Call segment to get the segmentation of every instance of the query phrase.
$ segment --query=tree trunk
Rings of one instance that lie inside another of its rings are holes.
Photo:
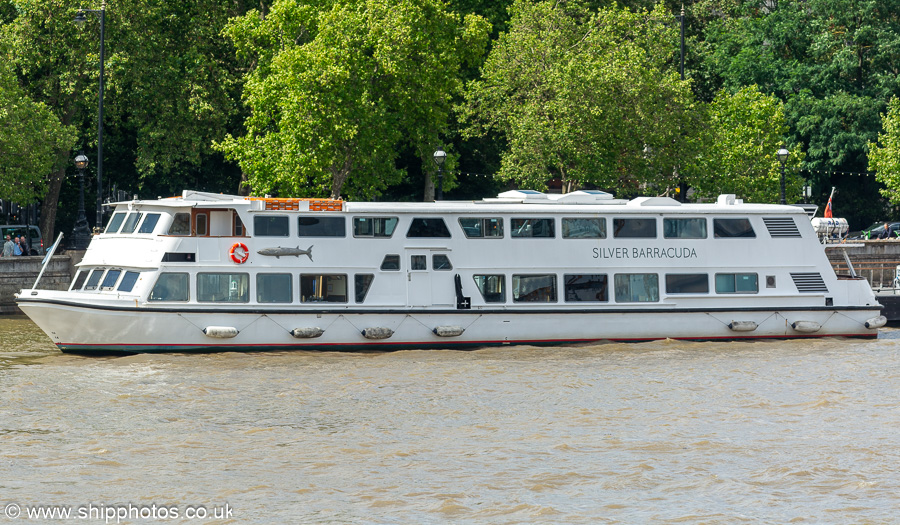
[[[49,247],[55,240],[55,223],[58,205],[58,200],[65,175],[65,168],[61,168],[50,175],[48,183],[48,191],[42,202],[41,207],[40,229],[44,240],[45,247]]]
[[[424,185],[424,193],[423,202],[431,202],[435,200],[435,187],[434,180],[432,176],[431,172],[426,170],[424,176],[425,176]]]

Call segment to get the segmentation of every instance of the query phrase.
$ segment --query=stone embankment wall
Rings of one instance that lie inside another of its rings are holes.
[[[882,240],[854,241],[846,241],[846,244],[863,245],[859,247],[848,247],[846,251],[857,274],[866,278],[874,289],[887,288],[892,288],[897,266],[900,265],[900,240]],[[829,259],[838,274],[850,274],[841,249],[832,248],[827,250]]]
[[[21,256],[17,257],[0,257],[0,313],[5,314],[21,313],[15,303],[14,294],[25,288],[31,288],[35,282],[41,268],[42,256]],[[73,272],[73,258],[69,255],[54,255],[49,262],[38,286],[39,288],[60,290],[67,289],[72,280]]]

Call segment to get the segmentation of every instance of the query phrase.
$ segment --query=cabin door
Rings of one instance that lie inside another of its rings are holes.
[[[429,306],[432,304],[431,299],[431,277],[429,263],[429,250],[407,250],[408,300],[410,306]]]
[[[406,250],[406,264],[408,280],[408,300],[410,306],[429,306],[438,305],[450,307],[455,306],[456,299],[450,255],[450,250],[446,248],[420,248]]]

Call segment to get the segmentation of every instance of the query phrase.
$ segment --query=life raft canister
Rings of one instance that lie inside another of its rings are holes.
[[[249,248],[244,244],[239,242],[232,245],[229,251],[229,255],[235,264],[240,264],[246,262],[249,256]]]

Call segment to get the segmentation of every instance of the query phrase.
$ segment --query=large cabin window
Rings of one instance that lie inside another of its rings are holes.
[[[669,239],[705,239],[707,236],[707,224],[705,218],[663,218],[664,234],[664,238]]]
[[[354,279],[355,283],[355,303],[363,303],[374,279],[374,274],[356,274]]]
[[[449,238],[451,235],[443,219],[438,216],[433,218],[413,218],[407,233],[407,238]]]
[[[258,303],[288,303],[292,302],[292,275],[288,273],[259,273],[256,277],[256,299]]]
[[[399,221],[397,217],[353,217],[354,237],[364,237],[387,238],[391,237]]]
[[[616,302],[655,302],[659,301],[659,291],[658,274],[616,274],[614,278]]]
[[[750,223],[749,219],[743,218],[741,219],[713,219],[714,227],[714,238],[756,238],[755,233]]]
[[[198,273],[197,278],[197,301],[204,302],[249,303],[249,274],[245,273]]]
[[[649,218],[619,218],[613,219],[614,238],[657,238],[657,227],[655,218],[647,217]]]
[[[285,237],[289,236],[289,216],[284,216],[259,215],[254,217],[254,225],[253,236],[279,237]]]
[[[492,275],[473,275],[476,286],[484,299],[485,303],[506,303],[504,280],[505,282],[505,275],[501,274],[494,274]]]
[[[346,222],[344,217],[338,217],[302,216],[298,218],[298,237],[346,237]]]
[[[104,233],[117,233],[119,230],[125,218],[126,213],[122,212],[114,213],[107,226]]]
[[[503,219],[498,217],[496,218],[459,218],[458,221],[467,238],[503,238]]]
[[[145,217],[138,230],[137,233],[142,234],[148,234],[153,232],[158,222],[160,217],[160,213],[150,213]]]
[[[705,294],[709,292],[709,279],[707,274],[702,273],[700,274],[668,274],[665,276],[666,284],[666,293],[671,294],[689,294],[693,293],[700,294]]]
[[[176,213],[174,216],[173,221],[168,231],[168,235],[181,236],[188,236],[191,234],[190,221],[191,218],[189,213]]]
[[[715,275],[715,281],[716,293],[722,294],[735,293],[758,293],[758,275],[754,273],[724,273]]]
[[[598,218],[562,218],[562,234],[563,238],[585,238],[598,239],[606,238],[606,223],[604,218]]]
[[[143,214],[138,212],[129,213],[121,229],[120,233],[133,233],[135,229]]]
[[[608,279],[607,275],[601,274],[564,274],[565,296],[565,302],[608,302]]]
[[[148,298],[151,301],[189,301],[189,274],[185,273],[172,273],[166,272],[160,274]]]
[[[512,275],[512,293],[514,302],[557,302],[556,274],[538,274],[536,275]]]
[[[554,218],[511,218],[510,223],[511,237],[518,238],[555,238]]]
[[[133,288],[140,276],[140,272],[126,271],[116,291],[125,292],[132,292]]]
[[[307,303],[312,302],[334,302],[347,303],[347,275],[341,275],[301,274],[300,279],[300,286],[301,302]]]

